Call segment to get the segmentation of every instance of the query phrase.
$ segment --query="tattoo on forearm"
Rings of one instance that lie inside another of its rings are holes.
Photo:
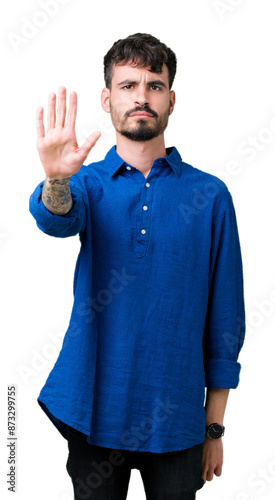
[[[43,187],[42,194],[42,199],[43,203],[49,211],[55,214],[62,215],[66,214],[71,209],[73,204],[69,182],[70,178],[67,178],[59,180],[58,179],[50,180],[46,177]]]

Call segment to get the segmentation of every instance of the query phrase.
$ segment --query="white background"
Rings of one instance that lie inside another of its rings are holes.
[[[245,343],[239,358],[242,367],[238,389],[230,391],[225,417],[224,456],[223,474],[207,483],[197,494],[198,499],[225,500],[272,500],[275,494],[274,313],[275,294],[274,263],[275,248],[274,227],[275,135],[274,0],[209,0],[154,2],[141,0],[137,2],[113,1],[98,2],[69,0],[55,3],[55,12],[49,15],[42,6],[53,1],[16,0],[6,3],[1,18],[2,35],[1,120],[2,131],[0,196],[1,204],[0,234],[1,296],[1,391],[0,395],[1,463],[1,498],[12,498],[7,489],[7,384],[18,384],[17,417],[17,498],[21,500],[73,500],[71,481],[65,469],[67,457],[67,442],[50,422],[35,400],[57,358],[62,337],[67,328],[73,300],[72,285],[75,262],[79,249],[78,236],[62,240],[50,237],[39,231],[29,211],[29,197],[37,185],[45,176],[36,148],[35,114],[38,104],[47,109],[48,94],[62,85],[78,94],[77,136],[80,146],[92,130],[101,129],[102,136],[86,160],[86,164],[102,159],[116,140],[109,115],[101,110],[100,95],[103,86],[103,57],[114,41],[137,32],[148,32],[159,38],[175,51],[178,59],[178,69],[174,84],[177,102],[166,133],[166,146],[176,146],[185,162],[218,176],[226,183],[232,195],[237,217],[243,262],[247,331]],[[139,470],[133,469],[127,498],[143,500],[145,496]]]

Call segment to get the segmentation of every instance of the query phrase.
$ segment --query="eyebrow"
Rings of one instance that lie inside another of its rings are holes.
[[[165,88],[167,88],[167,87],[163,81],[159,80],[153,80],[148,82],[147,81],[148,85],[156,85],[161,86]],[[117,84],[117,86],[124,85],[136,84],[139,82],[135,81],[129,80],[125,80]]]

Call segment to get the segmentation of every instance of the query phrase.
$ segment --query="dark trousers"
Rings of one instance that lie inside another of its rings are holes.
[[[196,491],[204,486],[202,475],[202,461],[203,443],[184,450],[164,453],[156,453],[126,450],[120,450],[92,445],[88,443],[86,435],[68,426],[68,447],[69,451],[66,469],[72,480],[75,500],[126,500],[131,471],[134,468],[139,469],[143,483],[147,500],[194,500],[196,496]]]

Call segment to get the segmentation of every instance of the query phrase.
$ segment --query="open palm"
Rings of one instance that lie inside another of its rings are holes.
[[[43,119],[43,108],[38,106],[36,117],[37,141],[37,149],[45,172],[49,179],[62,179],[67,178],[78,172],[90,151],[102,134],[98,131],[89,135],[81,148],[76,141],[75,126],[77,107],[77,96],[76,92],[71,92],[67,123],[65,127],[66,109],[66,87],[59,87],[58,92],[59,99],[56,120],[56,96],[53,92],[49,94],[48,109],[47,132],[46,136],[45,134]]]

